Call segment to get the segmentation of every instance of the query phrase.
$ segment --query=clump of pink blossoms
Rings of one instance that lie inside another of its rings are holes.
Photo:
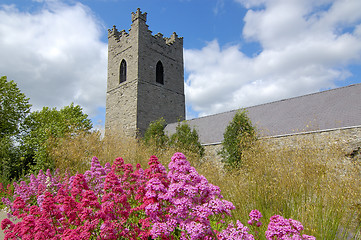
[[[146,191],[147,189],[146,198],[154,198],[154,202],[146,207],[146,211],[153,223],[153,227],[151,233],[153,238],[162,237],[167,237],[178,228],[181,230],[181,234],[180,239],[212,239],[214,234],[209,219],[210,216],[219,214],[224,215],[230,215],[231,210],[235,208],[231,202],[222,199],[223,197],[220,193],[219,187],[210,184],[204,176],[198,174],[195,168],[191,166],[182,153],[175,153],[172,158],[169,167],[170,170],[167,175],[168,182],[153,178],[147,182]],[[163,175],[166,173],[165,170],[161,170]]]
[[[316,238],[312,236],[310,236],[303,234],[301,237],[300,233],[304,228],[302,224],[298,221],[291,219],[286,219],[279,215],[275,215],[270,218],[270,223],[269,223],[267,231],[265,233],[267,239],[270,240],[276,239],[289,240],[315,240]]]
[[[230,240],[228,239],[237,240],[253,240],[255,239],[253,235],[249,233],[249,228],[248,228],[242,224],[239,220],[237,220],[236,225],[236,227],[234,227],[234,225],[232,223],[228,225],[228,227],[219,234],[218,237],[219,240]]]
[[[256,224],[257,227],[259,227],[263,224],[259,221],[260,219],[261,217],[262,219],[262,214],[256,209],[254,210],[252,210],[249,215],[250,219],[247,223],[251,225]]]

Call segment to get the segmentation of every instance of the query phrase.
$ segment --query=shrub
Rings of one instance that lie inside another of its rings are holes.
[[[256,139],[256,131],[245,111],[238,111],[235,115],[233,119],[229,124],[226,129],[224,133],[224,139],[222,143],[222,150],[218,153],[222,156],[222,161],[226,167],[232,167],[230,168],[238,167],[242,165],[242,152],[246,149],[250,147]]]
[[[165,134],[164,129],[166,126],[166,122],[163,117],[159,119],[152,122],[151,122],[144,135],[143,139],[146,145],[153,145],[158,148],[166,148],[169,140],[168,136]]]
[[[199,137],[197,131],[194,129],[192,130],[189,125],[185,122],[183,122],[178,124],[176,128],[176,133],[173,134],[170,139],[170,145],[176,149],[178,151],[186,151],[190,152],[195,153],[201,158],[204,154],[204,148],[199,141]]]

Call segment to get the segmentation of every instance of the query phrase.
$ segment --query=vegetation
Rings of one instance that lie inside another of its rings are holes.
[[[196,154],[201,158],[204,154],[204,147],[200,144],[199,139],[198,132],[194,129],[192,130],[189,125],[186,122],[178,123],[178,124],[176,128],[176,133],[173,134],[170,139],[170,145],[178,151],[183,151],[192,152]]]
[[[204,155],[204,148],[199,141],[199,137],[197,132],[194,128],[193,131],[186,122],[179,122],[176,128],[176,132],[170,136],[170,138],[166,135],[164,131],[166,124],[165,120],[162,117],[161,119],[151,122],[143,138],[145,145],[152,148],[156,151],[171,148],[177,151],[195,154],[201,157]]]
[[[72,136],[79,134],[89,133],[92,127],[91,122],[87,115],[82,112],[82,108],[78,105],[71,104],[59,110],[52,108],[45,107],[40,111],[32,112],[26,120],[26,122],[28,129],[27,134],[23,137],[22,142],[26,159],[31,159],[30,165],[32,170],[39,170],[54,169],[54,162],[49,155],[50,148],[56,147],[58,139],[67,136],[65,135]]]
[[[6,183],[11,179],[18,177],[22,172],[22,168],[19,145],[17,144],[20,138],[24,133],[24,123],[26,118],[30,112],[30,107],[29,100],[19,89],[14,81],[8,81],[6,76],[2,76],[0,79],[0,147],[0,178],[1,182]]]
[[[348,234],[354,235],[361,229],[361,211],[359,199],[361,199],[361,167],[359,162],[352,162],[345,158],[343,149],[338,146],[336,140],[330,139],[326,146],[313,139],[301,141],[298,146],[280,146],[264,139],[257,141],[249,148],[242,152],[243,166],[226,172],[217,165],[200,159],[197,154],[191,154],[186,157],[200,174],[205,176],[209,182],[220,187],[221,193],[225,199],[232,202],[236,208],[232,214],[232,219],[240,219],[242,223],[246,223],[248,214],[252,209],[258,209],[263,216],[259,232],[264,232],[271,216],[277,214],[289,218],[296,219],[304,224],[305,234],[312,235],[319,239],[345,239]],[[109,160],[122,155],[125,161],[133,165],[139,162],[144,169],[148,167],[147,162],[150,156],[155,154],[153,150],[142,143],[132,138],[128,138],[121,134],[106,137],[102,139],[98,133],[92,133],[73,137],[67,136],[60,141],[56,148],[52,148],[50,153],[56,164],[63,172],[67,167],[73,175],[77,172],[82,173],[89,169],[92,156],[98,156],[102,166]],[[160,161],[164,166],[168,166],[169,160],[176,150],[169,148],[156,153]]]
[[[0,79],[0,116],[1,114],[0,123],[0,138],[9,137],[13,137],[22,132],[21,127],[26,117],[30,112],[30,107],[29,100],[20,90],[17,85],[14,81],[8,81],[6,76],[2,76]]]
[[[250,148],[257,138],[256,135],[256,131],[245,111],[238,111],[235,115],[233,119],[229,124],[226,129],[224,133],[224,139],[222,143],[222,148],[219,153],[222,158],[222,162],[229,168],[233,168],[241,166],[243,162],[242,156],[242,152]]]
[[[169,139],[167,135],[165,134],[164,130],[166,126],[166,122],[163,117],[159,119],[152,122],[151,122],[144,135],[143,139],[145,143],[145,144],[154,146],[157,148],[165,148],[168,143]]]
[[[13,179],[18,179],[31,171],[37,171],[40,169],[54,169],[54,162],[49,156],[50,148],[54,148],[57,144],[57,140],[67,135],[74,135],[80,134],[89,133],[92,126],[91,122],[87,115],[83,113],[81,107],[72,104],[59,110],[55,108],[52,109],[45,107],[40,111],[30,112],[30,107],[29,100],[19,89],[14,81],[7,81],[7,77],[4,76],[0,78],[0,112],[1,116],[0,121],[0,180],[4,185]]]
[[[291,217],[305,223],[305,227],[311,231],[307,233],[319,239],[346,239],[348,234],[353,235],[359,231],[358,240],[361,236],[361,210],[360,206],[361,192],[361,166],[359,162],[353,162],[345,158],[344,150],[338,145],[337,139],[325,139],[326,145],[314,139],[298,141],[297,146],[278,145],[265,139],[256,141],[254,145],[242,153],[243,166],[226,175],[220,174],[216,171],[211,174],[215,182],[219,185],[227,199],[237,202],[236,207],[239,211],[240,216],[246,213],[248,209],[256,208],[262,212],[267,218],[276,213],[286,217]],[[204,174],[208,176],[209,172],[206,168]]]

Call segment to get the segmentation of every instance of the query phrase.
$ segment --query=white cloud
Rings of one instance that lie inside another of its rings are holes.
[[[82,106],[85,112],[94,117],[97,113],[97,109],[104,106],[106,86],[106,71],[107,45],[101,41],[102,34],[106,32],[102,25],[94,16],[89,8],[79,3],[72,5],[68,5],[55,0],[50,1],[37,1],[41,8],[33,12],[23,12],[14,5],[0,5],[0,51],[1,55],[0,62],[0,75],[7,75],[8,79],[16,81],[19,87],[29,98],[34,110],[38,110],[45,106],[56,107],[60,108],[73,102]]]
[[[273,0],[265,1],[237,0],[249,10],[244,18],[245,24],[243,31],[243,38],[260,44],[262,51],[253,57],[249,57],[242,53],[241,46],[233,46],[221,47],[216,40],[209,43],[201,50],[185,49],[185,69],[189,76],[186,82],[186,95],[187,103],[191,105],[194,110],[199,112],[201,116],[258,104],[317,91],[323,89],[336,87],[337,81],[341,81],[350,76],[347,66],[352,63],[360,63],[361,55],[361,12],[356,10],[361,8],[361,0],[326,0],[322,1],[304,0]]]

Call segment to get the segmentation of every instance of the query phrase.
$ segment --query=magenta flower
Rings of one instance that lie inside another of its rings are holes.
[[[286,219],[279,215],[275,215],[270,218],[270,223],[269,223],[267,231],[265,232],[266,236],[266,238],[270,240],[277,239],[301,239],[299,240],[308,239],[315,239],[315,237],[306,235],[300,235],[300,232],[304,229],[301,223],[298,221],[291,219]]]
[[[228,227],[219,234],[218,237],[219,240],[254,240],[254,237],[248,231],[250,230],[245,226],[241,223],[241,222],[237,220],[236,224],[236,228],[231,222],[228,226]]]
[[[261,217],[262,219],[262,214],[256,209],[254,210],[252,210],[249,215],[250,219],[247,223],[251,225],[256,224],[257,227],[259,227],[263,224],[259,221],[260,219]]]

